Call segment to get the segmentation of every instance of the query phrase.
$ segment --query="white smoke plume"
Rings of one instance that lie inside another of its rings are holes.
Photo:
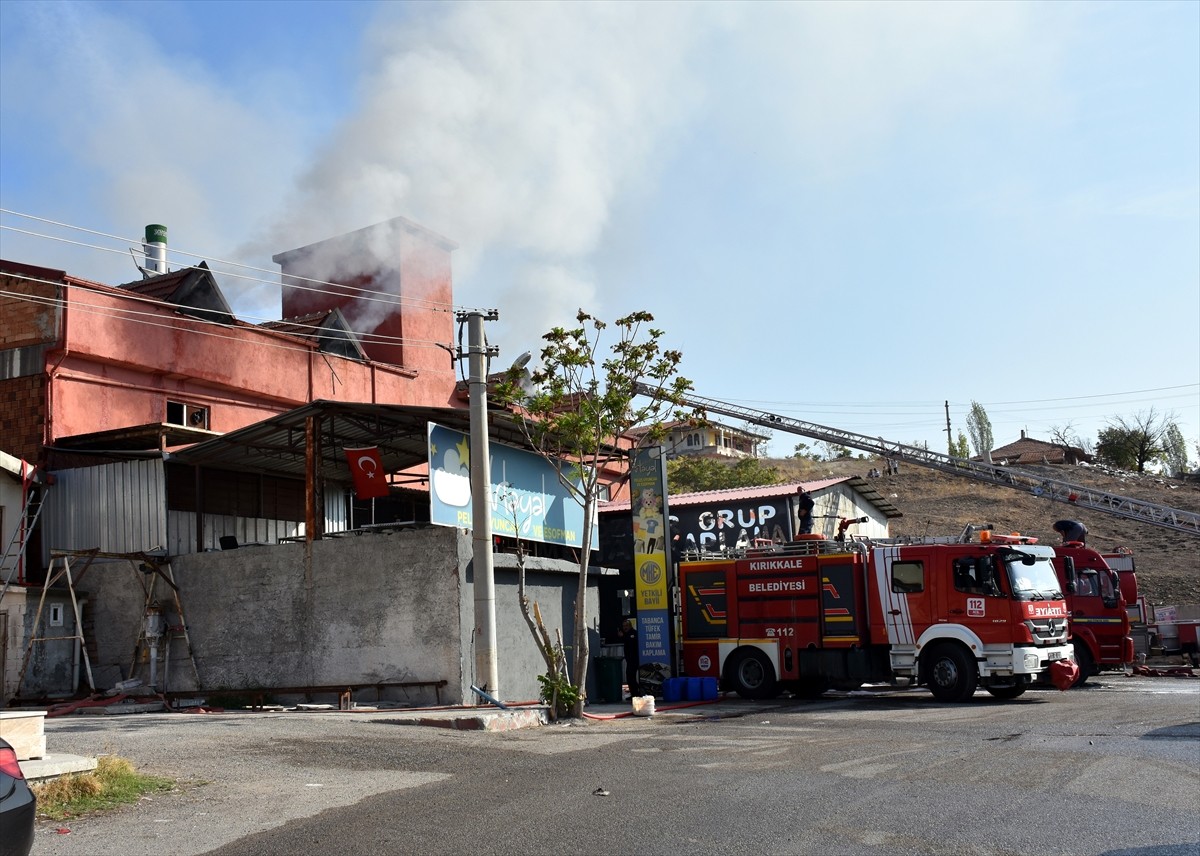
[[[386,6],[369,42],[370,62],[359,96],[361,107],[324,148],[306,175],[271,241],[275,247],[299,245],[401,215],[454,240],[455,300],[458,305],[500,309],[500,334],[520,353],[553,325],[570,321],[576,308],[596,309],[597,286],[588,273],[587,260],[596,250],[620,192],[645,178],[658,141],[686,114],[695,93],[684,77],[687,54],[696,44],[697,17],[680,4],[556,4],[490,2],[430,5],[414,20],[409,6],[399,18]]]

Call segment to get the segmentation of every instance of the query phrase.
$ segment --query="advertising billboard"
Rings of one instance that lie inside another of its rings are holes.
[[[582,546],[584,516],[582,507],[560,481],[555,469],[538,454],[493,442],[489,446],[490,455],[489,504],[493,534],[577,548]],[[473,517],[470,470],[470,440],[467,434],[431,422],[428,426],[431,523],[471,530]],[[591,550],[598,547],[598,528],[593,524],[591,535]]]
[[[668,515],[665,486],[666,480],[665,456],[660,446],[639,450],[632,461],[630,479],[634,544],[635,587],[637,611],[637,627],[641,666],[659,664],[668,668],[670,661],[670,621],[668,541]]]

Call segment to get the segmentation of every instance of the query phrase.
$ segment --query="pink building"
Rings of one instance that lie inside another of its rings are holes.
[[[235,320],[211,272],[203,264],[111,288],[58,271],[0,261],[0,279],[8,296],[0,297],[0,423],[6,452],[46,466],[44,446],[63,448],[163,449],[228,432],[315,400],[461,407],[455,392],[455,367],[451,360],[454,322],[450,270],[451,242],[400,218],[276,256],[290,285],[283,290],[285,320],[256,326]]]
[[[397,219],[277,255],[284,275],[284,319],[255,325],[237,320],[206,263],[111,287],[50,269],[0,260],[0,441],[3,451],[58,476],[62,488],[50,491],[48,544],[31,543],[31,568],[49,547],[136,551],[164,547],[176,553],[213,548],[222,535],[271,541],[305,532],[305,518],[319,530],[342,528],[355,518],[343,492],[330,490],[316,513],[306,505],[303,481],[267,473],[220,471],[171,462],[171,451],[233,432],[318,401],[465,409],[466,401],[456,388],[450,241],[404,219]]]

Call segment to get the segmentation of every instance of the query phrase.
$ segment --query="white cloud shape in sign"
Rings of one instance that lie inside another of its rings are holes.
[[[443,465],[434,469],[432,473],[432,480],[435,493],[440,502],[453,507],[465,507],[470,503],[471,493],[469,467],[462,460],[456,448],[451,448],[443,455]]]

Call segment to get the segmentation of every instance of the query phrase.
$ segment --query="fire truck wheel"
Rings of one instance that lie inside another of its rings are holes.
[[[1076,640],[1074,643],[1074,654],[1076,662],[1079,668],[1079,677],[1072,686],[1076,688],[1085,684],[1087,680],[1095,671],[1094,660],[1086,643]]]
[[[961,645],[953,643],[944,643],[935,647],[928,653],[924,664],[926,677],[925,681],[936,699],[943,702],[964,702],[973,698],[978,678],[975,663],[968,653]]]
[[[755,648],[746,648],[736,654],[730,669],[730,675],[734,689],[741,697],[749,699],[762,699],[771,698],[776,695],[776,678],[773,667],[765,654]]]
[[[996,698],[1003,700],[1011,700],[1023,695],[1027,688],[1026,684],[1020,684],[1016,685],[995,687],[988,687],[987,691]]]

